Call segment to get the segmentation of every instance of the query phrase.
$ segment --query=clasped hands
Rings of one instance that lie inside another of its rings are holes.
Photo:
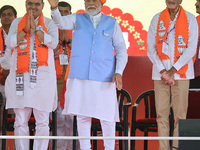
[[[28,17],[26,25],[25,30],[30,32],[31,28],[34,32],[36,31],[36,27],[33,14],[32,10],[28,10]]]
[[[161,74],[161,80],[166,84],[170,86],[174,86],[175,85],[175,81],[174,81],[173,77],[176,71],[176,70],[173,66],[170,70],[166,71]]]

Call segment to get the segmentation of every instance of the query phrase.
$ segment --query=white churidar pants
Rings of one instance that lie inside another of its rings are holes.
[[[49,136],[49,112],[41,111],[36,109],[30,108],[23,108],[25,109],[18,108],[14,108],[15,117],[14,130],[14,135],[17,136],[29,136],[29,131],[28,122],[32,112],[32,109],[36,122],[36,131],[35,135],[38,136]],[[16,141],[15,139],[15,144],[16,150],[28,150],[29,148],[29,139],[17,139]],[[44,150],[48,148],[48,145],[49,139],[40,140],[34,140],[34,143],[33,150]]]
[[[78,135],[81,136],[88,137],[90,136],[91,128],[91,117],[87,117],[79,115],[77,115],[77,121]],[[100,120],[103,133],[103,136],[106,137],[114,137],[115,135],[115,121],[111,122],[102,120]],[[104,140],[104,144],[105,150],[114,150],[115,148],[115,140]],[[81,150],[90,150],[91,148],[90,140],[88,139],[89,140],[85,139],[87,140],[80,140],[80,146]]]
[[[73,116],[67,115],[63,115],[62,112],[63,109],[60,107],[58,107],[57,110],[57,135],[60,136],[73,136]],[[57,150],[72,150],[72,144],[73,140],[68,140],[60,139],[58,140],[57,141]]]

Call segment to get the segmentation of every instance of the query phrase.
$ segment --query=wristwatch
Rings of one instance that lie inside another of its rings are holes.
[[[38,25],[36,28],[35,32],[39,31],[40,30],[44,32],[43,27],[42,25]]]
[[[67,45],[72,43],[72,40],[70,38],[66,43]]]

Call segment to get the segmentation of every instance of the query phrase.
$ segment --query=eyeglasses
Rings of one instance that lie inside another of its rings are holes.
[[[36,7],[41,5],[41,3],[37,3],[27,2],[28,7],[29,6],[33,6],[33,3]]]
[[[89,3],[90,2],[95,2],[93,3],[100,1],[98,0],[85,0],[85,2]]]

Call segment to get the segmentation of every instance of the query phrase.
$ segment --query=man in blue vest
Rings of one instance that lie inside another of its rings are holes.
[[[122,74],[127,62],[127,56],[126,47],[122,32],[117,22],[114,18],[101,13],[101,9],[106,0],[84,0],[86,13],[79,13],[66,16],[61,16],[58,9],[58,0],[48,0],[51,6],[51,15],[56,25],[62,30],[74,30],[73,35],[69,74],[66,86],[67,90],[65,94],[65,107],[63,111],[64,114],[77,115],[78,132],[79,136],[90,136],[91,118],[95,118],[100,119],[103,132],[103,136],[115,136],[115,122],[119,121],[118,106],[116,96],[116,86],[120,91],[122,87]],[[104,145],[106,150],[114,150],[115,144],[115,140],[104,140]],[[90,140],[80,140],[80,148],[83,150],[89,150],[91,147]],[[113,48],[115,49],[116,55],[116,67],[115,64],[115,58]]]

